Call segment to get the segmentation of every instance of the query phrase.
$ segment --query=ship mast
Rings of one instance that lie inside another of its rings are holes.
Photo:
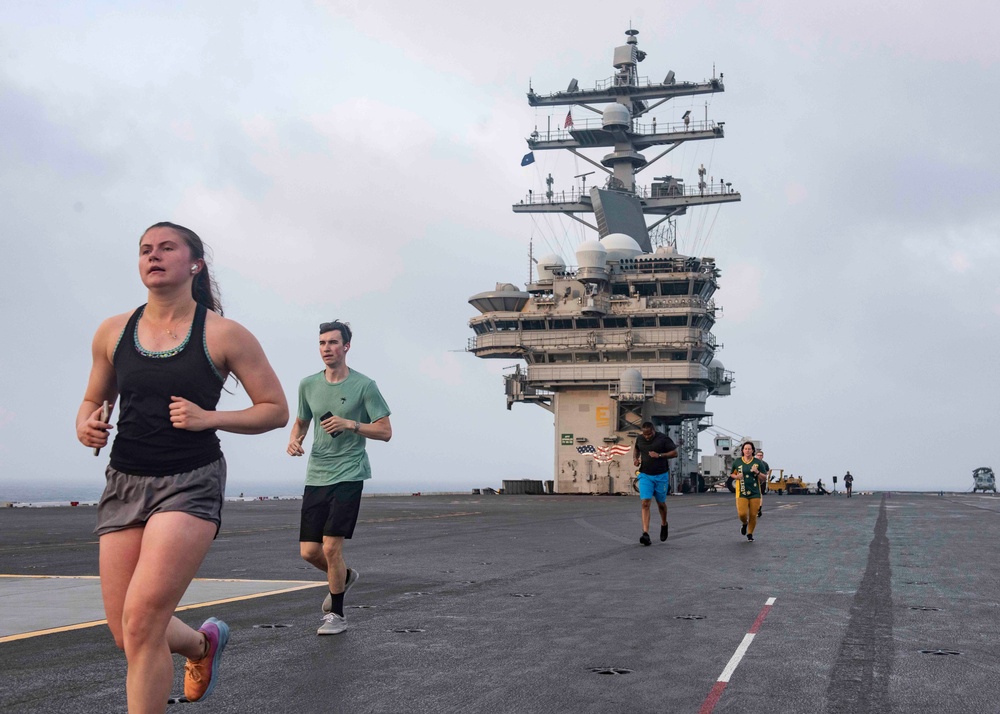
[[[638,65],[647,55],[637,47],[637,30],[626,30],[627,43],[614,49],[614,76],[596,83],[594,89],[580,89],[575,78],[565,90],[542,96],[530,89],[527,96],[530,106],[569,106],[565,126],[543,136],[534,133],[526,140],[531,151],[566,150],[592,165],[605,176],[604,185],[567,197],[546,192],[545,196],[532,193],[513,207],[514,213],[562,213],[597,231],[600,237],[616,232],[624,232],[632,236],[646,252],[652,250],[647,230],[672,217],[682,215],[691,207],[740,201],[742,195],[720,182],[706,183],[702,174],[696,187],[688,187],[672,176],[655,177],[649,187],[640,185],[636,177],[685,142],[724,138],[724,123],[708,120],[692,122],[688,111],[679,124],[658,125],[655,117],[648,121],[641,121],[655,109],[671,99],[725,91],[722,76],[703,82],[677,82],[673,71],[669,71],[662,82],[654,83],[638,75]],[[572,110],[577,107],[598,114],[599,118],[578,120],[572,117]],[[611,151],[597,161],[582,153],[582,149],[607,148]],[[637,219],[643,215],[658,216],[656,221],[642,230]],[[649,161],[640,151],[666,147]],[[595,213],[596,226],[577,217],[583,213]],[[602,110],[592,105],[607,104]]]

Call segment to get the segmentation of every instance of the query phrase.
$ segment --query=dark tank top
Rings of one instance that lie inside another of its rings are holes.
[[[209,358],[205,338],[206,307],[198,304],[186,343],[177,351],[148,356],[140,352],[136,325],[146,305],[133,313],[123,331],[113,356],[120,402],[119,418],[110,457],[110,466],[125,473],[142,476],[163,476],[191,471],[214,462],[222,456],[219,440],[214,429],[197,432],[174,428],[170,421],[171,396],[183,397],[205,410],[214,411],[219,400],[223,382]]]

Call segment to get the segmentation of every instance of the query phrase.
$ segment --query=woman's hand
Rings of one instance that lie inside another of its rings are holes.
[[[196,432],[214,428],[212,417],[215,413],[203,409],[186,399],[171,395],[170,414],[170,421],[175,428]]]
[[[84,420],[79,421],[77,425],[77,436],[80,443],[87,447],[96,448],[102,448],[106,446],[108,441],[108,433],[113,427],[110,423],[102,419],[102,413],[103,407],[99,407]]]

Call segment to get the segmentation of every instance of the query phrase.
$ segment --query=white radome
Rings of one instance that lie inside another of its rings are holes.
[[[644,253],[635,240],[629,236],[623,233],[612,233],[601,239],[601,244],[607,249],[607,259],[610,261],[618,261],[625,259],[634,258]]]

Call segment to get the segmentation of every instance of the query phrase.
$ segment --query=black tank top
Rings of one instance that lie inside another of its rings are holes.
[[[170,421],[170,396],[183,397],[204,409],[214,411],[219,400],[223,382],[210,360],[205,339],[206,306],[198,304],[187,341],[175,354],[148,356],[140,352],[136,325],[146,305],[133,313],[123,331],[113,356],[120,401],[119,418],[110,457],[110,466],[125,473],[142,476],[162,476],[191,471],[214,462],[223,456],[215,429],[197,432],[174,428]]]

